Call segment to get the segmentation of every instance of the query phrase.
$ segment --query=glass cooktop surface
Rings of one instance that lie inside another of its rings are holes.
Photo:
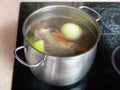
[[[120,88],[120,77],[115,71],[112,66],[111,61],[111,55],[114,49],[119,45],[120,45],[120,20],[118,19],[120,15],[120,3],[117,2],[111,3],[106,2],[102,3],[96,2],[98,3],[86,2],[43,2],[22,2],[20,5],[19,21],[18,26],[18,30],[16,47],[22,46],[23,45],[23,41],[22,26],[24,21],[29,14],[36,10],[45,6],[59,4],[69,5],[77,8],[78,7],[81,5],[88,6],[96,10],[101,16],[100,22],[99,20],[98,23],[100,27],[101,37],[99,42],[95,60],[87,76],[81,81],[75,84],[68,86],[61,87],[59,86],[52,86],[42,82],[35,77],[28,68],[19,63],[16,59],[14,68],[13,79],[12,90],[119,90]],[[120,61],[118,59],[120,58],[117,58],[116,61],[118,65],[120,65]],[[21,51],[20,56],[23,57],[24,57],[24,55]]]

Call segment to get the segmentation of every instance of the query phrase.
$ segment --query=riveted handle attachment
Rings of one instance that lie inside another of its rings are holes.
[[[100,19],[100,14],[95,10],[89,7],[85,6],[81,6],[77,8],[81,10],[83,9],[87,9],[91,11],[97,15],[96,21],[99,21]]]

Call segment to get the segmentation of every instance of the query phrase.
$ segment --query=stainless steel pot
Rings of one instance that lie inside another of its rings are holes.
[[[96,21],[97,21],[100,19],[100,15],[94,10],[88,7],[84,6],[80,6],[79,9],[75,8],[68,6],[58,5],[54,5],[56,6],[48,6],[38,10],[32,13],[26,20],[23,26],[24,44],[24,45],[19,47],[15,49],[15,56],[18,61],[24,65],[30,68],[33,74],[39,79],[46,83],[54,85],[63,86],[73,84],[83,79],[86,75],[92,65],[93,62],[95,57],[97,46],[100,36],[99,26],[98,25]],[[32,23],[39,18],[39,19],[44,20],[44,19],[53,17],[55,16],[65,16],[73,18],[83,23],[90,29],[94,36],[95,36],[96,40],[89,50],[86,52],[82,54],[74,56],[66,57],[61,57],[48,55],[41,53],[36,50],[30,45],[26,39],[25,33],[28,29],[31,24]],[[86,13],[80,9],[86,9],[90,10],[98,16],[96,20]],[[24,49],[24,51],[27,63],[22,60],[17,54],[18,51],[22,49]]]

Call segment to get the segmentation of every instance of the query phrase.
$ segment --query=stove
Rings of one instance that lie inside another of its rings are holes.
[[[77,8],[78,7],[81,5],[89,6],[90,7],[94,9],[101,14],[101,19],[98,23],[100,27],[101,33],[101,37],[99,42],[97,51],[95,61],[88,74],[83,80],[72,85],[60,87],[61,86],[52,86],[42,82],[35,77],[31,72],[29,68],[26,67],[21,64],[16,60],[15,61],[14,71],[13,76],[12,90],[104,90],[102,89],[111,90],[119,90],[120,88],[120,84],[119,86],[120,81],[120,77],[116,72],[113,67],[111,61],[111,56],[114,49],[120,45],[120,19],[119,21],[120,13],[120,3],[116,2],[113,3],[113,2],[89,2],[22,2],[20,5],[19,21],[18,26],[18,30],[16,47],[22,46],[23,44],[22,26],[24,21],[29,14],[36,10],[45,6],[59,4],[69,5]],[[117,64],[118,68],[120,68],[120,60],[119,62],[120,56],[119,58],[120,51],[116,53],[115,60]],[[23,55],[25,54],[21,53],[21,57],[25,57]]]

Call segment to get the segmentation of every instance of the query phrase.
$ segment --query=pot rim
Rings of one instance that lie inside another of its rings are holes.
[[[65,58],[74,57],[86,54],[87,53],[91,50],[94,48],[92,47],[95,47],[98,43],[100,39],[100,28],[97,22],[96,20],[95,22],[95,18],[94,18],[90,15],[82,10],[79,9],[71,6],[65,5],[52,5],[48,6],[45,6],[41,8],[39,8],[39,9],[34,11],[29,15],[28,15],[23,24],[22,31],[24,39],[29,45],[39,53],[49,56],[56,57]],[[80,54],[69,56],[57,56],[46,54],[35,49],[27,40],[24,32],[25,28],[26,25],[28,20],[34,15],[37,13],[39,13],[41,11],[52,8],[59,8],[57,7],[61,8],[65,8],[72,9],[80,13],[84,14],[90,18],[95,24],[98,29],[97,30],[97,34],[99,35],[97,35],[95,43],[90,47],[92,48],[90,48],[85,52]]]

